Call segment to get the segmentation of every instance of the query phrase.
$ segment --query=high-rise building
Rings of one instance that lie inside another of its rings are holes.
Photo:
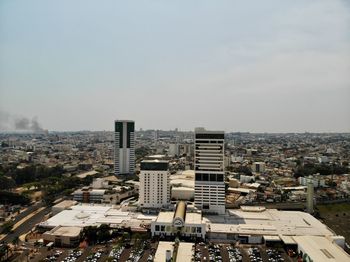
[[[135,167],[135,136],[134,132],[135,128],[135,124],[134,121],[126,120],[115,120],[115,140],[114,153],[115,171],[115,175],[126,174],[133,174]]]
[[[141,207],[150,208],[158,208],[165,207],[169,204],[170,200],[170,178],[169,165],[168,161],[162,160],[145,160],[141,162],[140,176],[139,179],[140,180],[139,197],[139,203]]]
[[[202,128],[196,128],[195,133],[195,160],[194,164],[195,170],[195,206],[205,212],[221,214],[225,214],[225,193],[224,170],[224,131],[207,131]]]
[[[179,144],[175,143],[171,143],[173,144],[169,144],[168,155],[175,157],[173,156],[179,156]]]

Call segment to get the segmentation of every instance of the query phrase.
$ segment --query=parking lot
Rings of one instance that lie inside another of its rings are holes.
[[[102,245],[98,245],[82,249],[76,248],[77,249],[65,248],[54,248],[50,250],[46,247],[39,248],[39,252],[27,261],[34,262],[46,261],[55,262],[57,261],[62,262],[96,262],[109,260],[116,262],[134,262],[138,261],[143,262],[149,262],[153,261],[155,252],[159,242],[152,242],[148,240],[138,241],[136,246],[129,243],[115,243],[115,242]]]
[[[158,241],[152,242],[149,240],[141,240],[133,243],[114,240],[113,242],[93,246],[82,249],[56,248],[49,250],[45,247],[39,249],[39,253],[33,258],[28,261],[32,262],[47,261],[55,262],[57,261],[64,262],[96,262],[109,260],[115,262],[150,262],[154,260],[154,255],[158,245]],[[257,246],[220,243],[202,243],[196,243],[193,255],[193,260],[199,262],[217,261],[218,262],[247,262],[251,261],[258,262],[262,261],[273,262],[284,262],[282,261],[293,262],[297,260],[290,258],[283,249],[268,248],[262,245],[255,245]]]
[[[281,262],[285,261],[290,262],[297,260],[291,258],[286,254],[284,250],[280,249],[267,248],[263,246],[248,246],[244,245],[222,244],[212,244],[200,243],[195,245],[195,250],[193,256],[194,261],[201,262],[207,261],[228,262],[251,262],[249,261],[258,262]]]

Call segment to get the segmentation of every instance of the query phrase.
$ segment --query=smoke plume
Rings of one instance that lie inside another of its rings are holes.
[[[27,118],[21,117],[22,118],[15,119],[14,122],[15,126],[15,130],[27,130],[35,132],[35,133],[44,131],[44,130],[40,125],[36,117],[32,118],[31,120]]]
[[[6,112],[0,111],[0,131],[30,131],[36,133],[40,133],[45,131],[41,126],[39,122],[38,121],[37,117],[33,117],[32,119],[24,117],[16,116],[14,116]]]

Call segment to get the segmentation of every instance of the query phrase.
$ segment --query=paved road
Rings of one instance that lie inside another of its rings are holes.
[[[33,212],[39,208],[44,206],[45,205],[41,202],[39,202],[35,204],[26,208],[24,211],[16,215],[14,220],[11,221],[11,223],[12,225],[16,223],[25,217]],[[2,227],[0,227],[0,232],[2,229]]]
[[[47,207],[45,208],[26,221],[15,229],[13,233],[7,235],[2,241],[4,241],[10,243],[15,237],[19,237],[19,236],[28,232],[38,223],[41,222],[45,215],[49,213],[51,209],[50,207]],[[23,216],[22,219],[24,218]]]

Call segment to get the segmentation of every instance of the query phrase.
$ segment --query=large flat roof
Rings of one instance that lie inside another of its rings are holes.
[[[279,211],[275,209],[266,209],[265,211],[259,212],[250,212],[239,210],[229,210],[225,216],[204,216],[204,220],[207,224],[207,228],[210,223],[210,231],[220,233],[228,233],[262,235],[303,235],[326,236],[330,236],[335,234],[330,229],[308,213],[296,211]]]
[[[172,242],[160,241],[158,245],[158,247],[154,258],[154,262],[162,262],[166,261],[166,252],[167,250],[171,250],[172,255],[173,253],[174,243]]]
[[[142,213],[124,212],[111,206],[82,204],[83,205],[78,205],[72,206],[70,210],[64,210],[56,215],[41,223],[40,224],[41,226],[49,228],[53,228],[59,226],[78,227],[93,226],[97,226],[103,224],[120,225],[125,226],[132,225],[134,228],[142,224],[150,224],[154,217],[149,217],[149,219],[146,219],[147,216],[141,216],[139,220],[138,216]]]
[[[172,223],[173,221],[174,216],[174,212],[160,212],[156,221],[156,222],[161,223]]]
[[[182,242],[180,243],[179,243],[177,255],[176,260],[176,262],[191,262],[192,260],[192,255],[193,253],[192,249],[194,245],[194,243],[188,243]]]
[[[324,237],[314,236],[296,236],[292,238],[297,242],[300,249],[305,253],[314,261],[320,262],[339,261],[345,262],[350,261],[350,257],[343,249],[333,242],[328,239]]]
[[[201,214],[197,213],[188,213],[187,211],[185,219],[185,224],[201,224],[202,222],[202,218]]]
[[[75,237],[79,236],[80,233],[82,229],[79,227],[58,227],[46,233],[53,235],[56,235],[70,237]]]

